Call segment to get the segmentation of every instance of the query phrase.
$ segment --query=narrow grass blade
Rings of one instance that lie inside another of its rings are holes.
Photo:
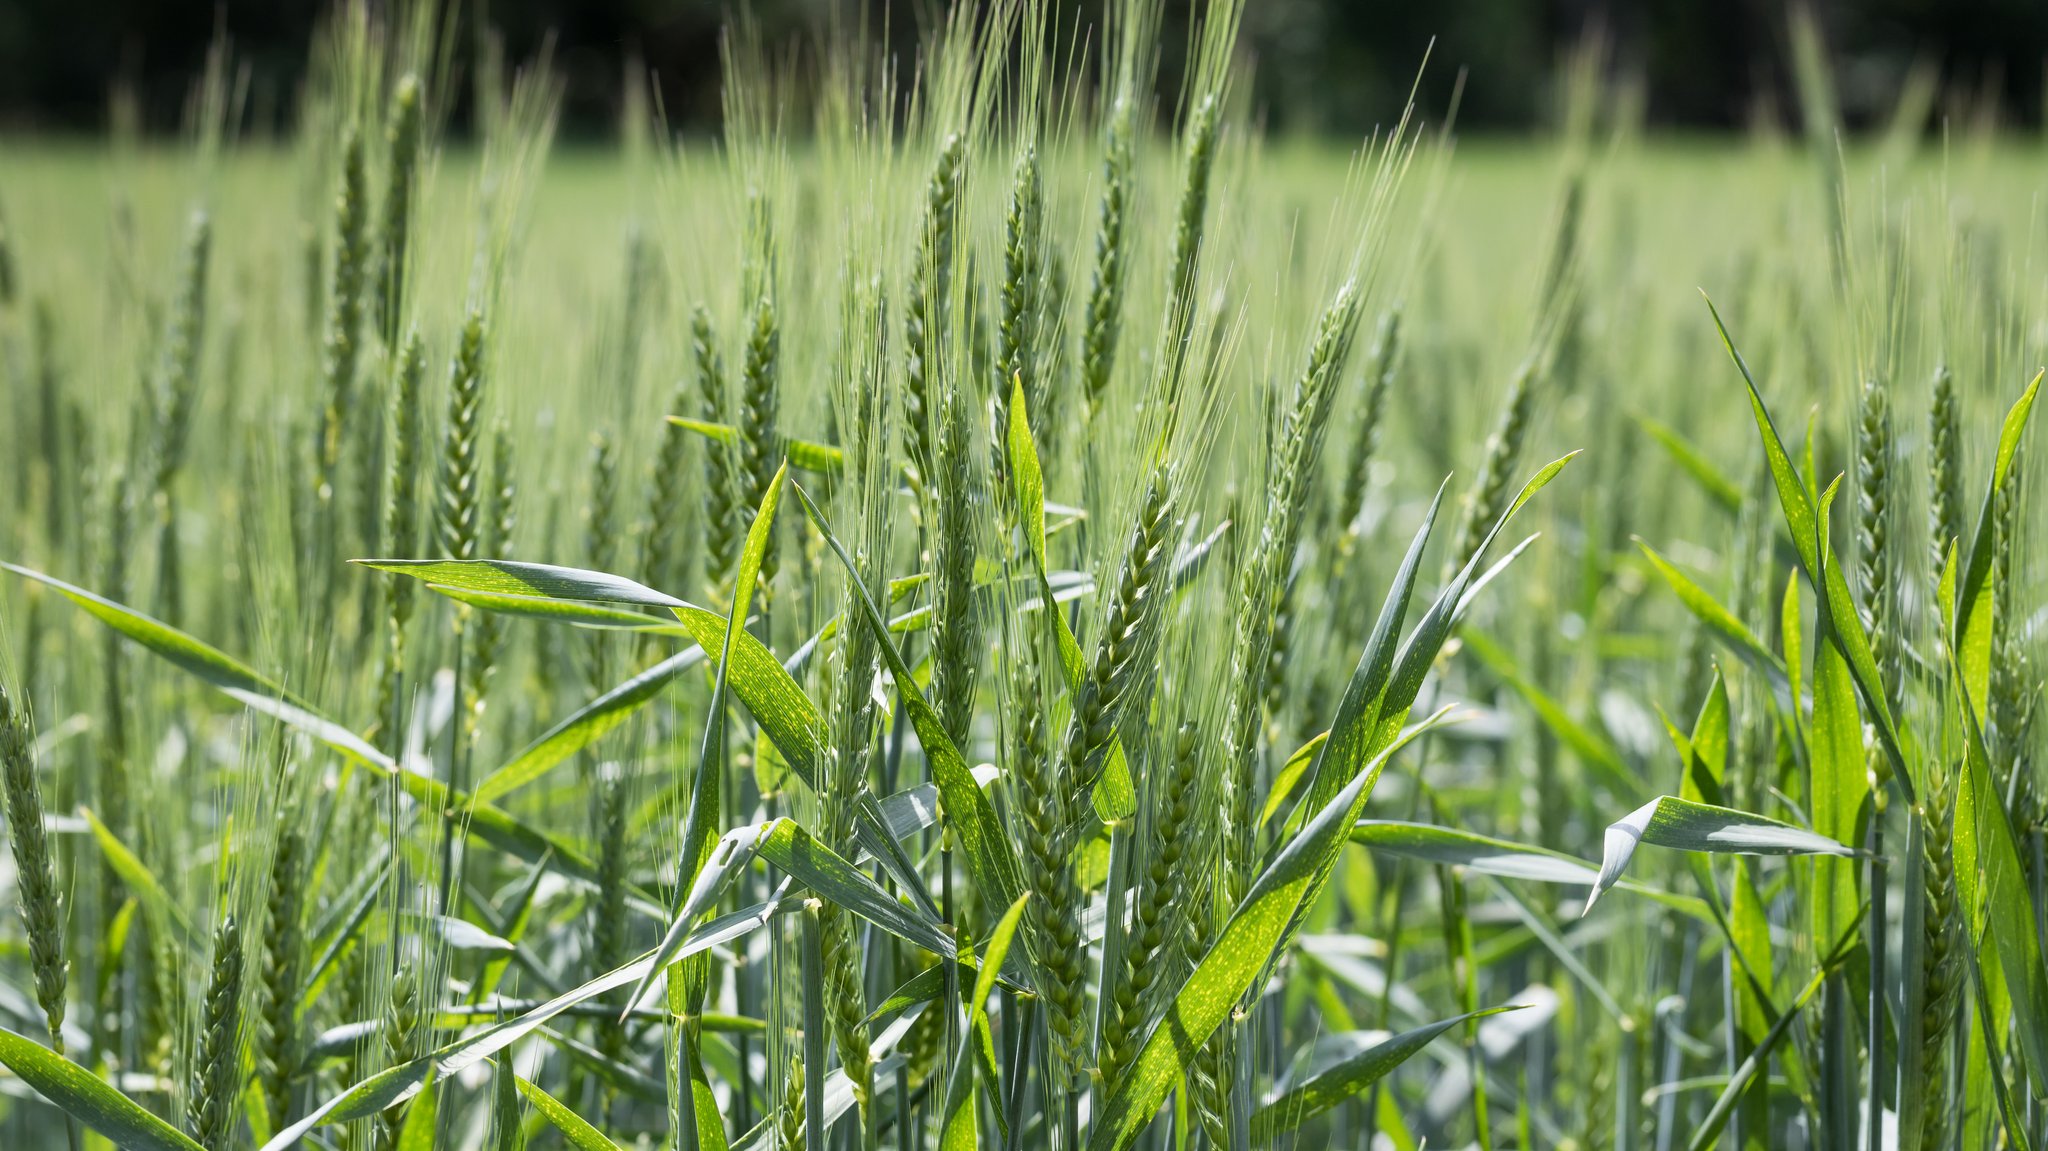
[[[699,876],[719,847],[716,826],[721,814],[724,766],[720,759],[734,641],[742,622],[748,618],[748,608],[768,549],[788,467],[785,461],[777,470],[766,489],[748,531],[735,576],[733,600],[726,617],[707,721],[685,815],[678,859],[677,884],[679,892],[694,892]],[[686,906],[678,913],[655,952],[655,960],[627,1000],[628,1010],[642,999],[651,980],[675,958],[697,915]]]
[[[876,639],[876,645],[890,671],[898,696],[924,749],[947,816],[947,826],[958,838],[970,873],[979,891],[991,900],[1006,906],[1021,892],[1020,867],[1000,817],[916,683],[910,667],[888,631],[887,622],[864,587],[855,586],[855,602]],[[821,511],[800,484],[791,483],[807,515],[858,586],[858,570]]]
[[[1768,1065],[1770,1059],[1803,1009],[1849,956],[1852,936],[1839,941],[1831,954],[1788,1008],[1781,1013],[1754,1049],[1730,1075],[1726,1086],[1708,1113],[1694,1128],[1687,1151],[1706,1151],[1714,1145],[1750,1084]]]
[[[1964,685],[1960,656],[1951,645],[1951,678],[1958,695],[1964,752],[1952,841],[1957,899],[1973,940],[1988,935],[1996,946],[1998,981],[2004,992],[1993,996],[1994,1005],[2011,1009],[2021,1063],[2026,1068],[2036,1096],[2048,1097],[2048,959],[2044,959],[2026,870],[2001,792],[1996,786],[1972,699]]]
[[[1055,593],[1049,581],[1045,538],[1043,478],[1027,414],[1025,391],[1020,376],[1013,378],[1007,444],[1017,503],[1028,548],[1044,601],[1053,601]],[[1099,817],[1106,823],[1127,819],[1136,812],[1137,797],[1120,737],[1112,734],[1100,773],[1092,785],[1091,800]],[[1085,657],[1063,613],[1050,613],[1068,689],[1078,698],[1087,672]]]
[[[958,1051],[947,1081],[939,1146],[942,1151],[975,1151],[978,1136],[972,1097],[978,1081],[998,1117],[1005,1142],[1009,1133],[1000,1084],[995,1077],[996,1064],[986,1005],[1031,895],[1027,891],[1013,902],[995,928],[981,960],[971,996],[967,1002],[970,1037]],[[1024,1068],[1012,1068],[1012,1074],[1024,1074]]]
[[[1466,648],[1498,678],[1524,700],[1542,723],[1584,763],[1605,778],[1610,786],[1624,793],[1641,793],[1643,783],[1638,773],[1622,756],[1605,734],[1592,729],[1574,719],[1562,704],[1528,678],[1507,651],[1482,631],[1468,626],[1460,630]]]
[[[579,1151],[619,1151],[619,1145],[554,1097],[532,1082],[515,1074],[514,1084],[519,1092],[563,1137],[568,1144]]]
[[[836,476],[843,470],[843,454],[840,449],[831,445],[785,436],[780,442],[791,466],[816,474]],[[712,422],[671,414],[667,419],[671,423],[729,447],[737,447],[740,442],[740,431],[732,425]]]
[[[1913,799],[1906,734],[1890,711],[1866,630],[1839,562],[1822,554],[1821,542],[1827,521],[1815,508],[1820,499],[1814,490],[1811,462],[1804,478],[1793,464],[1745,360],[1737,350],[1710,299],[1707,304],[1725,348],[1742,375],[1786,525],[1809,583],[1816,588],[1848,665],[1858,692],[1899,787],[1909,802]]]
[[[201,1145],[87,1070],[41,1044],[0,1027],[0,1061],[45,1098],[84,1125],[117,1145],[132,1151],[206,1151]]]
[[[1089,1141],[1091,1151],[1115,1151],[1129,1145],[1187,1070],[1196,1052],[1235,1009],[1246,992],[1284,944],[1308,889],[1341,849],[1384,764],[1414,737],[1431,728],[1448,712],[1446,708],[1395,741],[1344,786],[1306,825],[1257,879],[1163,1015],[1151,1027],[1123,1082],[1104,1085],[1109,1095]]]
[[[640,707],[660,694],[678,675],[704,663],[706,648],[695,645],[650,667],[570,714],[483,778],[475,790],[479,802],[492,802],[541,778],[624,723]]]
[[[1781,704],[1788,704],[1792,685],[1785,662],[1756,636],[1737,617],[1681,572],[1646,542],[1638,538],[1636,543],[1657,572],[1699,622],[1711,632],[1736,656],[1766,677],[1780,696]]]
[[[2043,379],[2038,372],[2004,419],[1993,467],[1955,594],[1956,645],[1964,683],[1978,710],[1977,721],[1982,725],[1989,696],[1993,612],[1995,603],[2005,591],[1991,587],[1996,502],[2011,479],[2013,459]],[[1953,541],[1936,541],[1941,546]]]
[[[1715,504],[1731,514],[1739,511],[1743,498],[1741,488],[1723,473],[1708,457],[1679,431],[1649,416],[1636,415],[1637,424],[1662,446],[1675,463],[1696,482]]]
[[[481,1030],[426,1055],[368,1077],[336,1095],[264,1144],[261,1151],[283,1151],[294,1146],[316,1127],[369,1117],[416,1096],[431,1076],[451,1077],[497,1054],[573,1008],[638,980],[654,969],[652,952],[623,966],[596,977],[518,1017]],[[780,897],[712,921],[693,932],[671,958],[671,962],[743,936],[765,925],[780,909]]]
[[[1251,1118],[1251,1133],[1254,1143],[1263,1145],[1331,1109],[1382,1079],[1449,1029],[1480,1018],[1518,1009],[1514,1006],[1503,1006],[1451,1017],[1394,1035],[1317,1073],[1260,1107]]]

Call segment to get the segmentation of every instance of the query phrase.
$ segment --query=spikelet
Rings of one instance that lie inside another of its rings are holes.
[[[1930,756],[1928,778],[1917,813],[1922,825],[1922,882],[1924,886],[1921,954],[1923,989],[1921,1021],[1923,1083],[1926,1094],[1922,1116],[1922,1147],[1947,1148],[1953,1119],[1951,1098],[1953,1035],[1967,975],[1964,965],[1952,847],[1956,800],[1956,771]]]
[[[1997,599],[1992,615],[1989,689],[1987,707],[1990,748],[1997,787],[2009,798],[2009,815],[2017,829],[2032,829],[2037,825],[2039,790],[2027,755],[2034,698],[2040,690],[2029,645],[2022,638],[2025,628],[2014,621],[2024,609],[2019,596],[2021,572],[2017,568],[2023,537],[2022,508],[2024,448],[2012,462],[2013,474],[1999,490],[1991,511],[1993,531],[1991,586]]]
[[[1199,867],[1199,807],[1205,799],[1201,734],[1197,724],[1184,720],[1167,739],[1164,772],[1150,787],[1150,810],[1154,813],[1141,832],[1146,839],[1131,917],[1124,941],[1123,970],[1113,986],[1114,1009],[1107,1014],[1100,1043],[1099,1068],[1104,1088],[1114,1091],[1136,1054],[1135,1044],[1162,994],[1171,992],[1179,965],[1189,907],[1185,897]]]
[[[741,492],[734,472],[735,454],[719,441],[705,441],[705,476],[703,502],[706,538],[704,579],[707,585],[717,586],[730,577],[736,564],[745,527],[740,509]],[[723,362],[719,353],[709,311],[701,302],[693,310],[691,320],[692,350],[700,399],[698,416],[714,425],[728,423],[729,402]]]
[[[1361,304],[1356,285],[1346,282],[1325,311],[1286,414],[1276,433],[1265,491],[1266,517],[1243,567],[1230,656],[1230,683],[1225,710],[1224,827],[1223,902],[1234,908],[1251,882],[1255,852],[1253,825],[1256,758],[1268,660],[1298,536],[1301,514],[1328,423],[1329,405],[1355,335]]]
[[[975,692],[983,654],[982,629],[975,596],[976,512],[967,401],[949,373],[940,389],[935,456],[938,480],[931,525],[933,586],[932,599],[933,620],[932,701],[941,722],[957,746],[965,746],[970,732]]]
[[[780,330],[773,296],[765,292],[756,301],[742,372],[739,417],[739,478],[744,487],[740,508],[757,509],[780,465],[781,447],[778,433]],[[760,565],[761,592],[772,586],[777,567],[776,550],[771,544]],[[736,511],[732,518],[738,530],[744,535],[746,513]]]
[[[1081,377],[1086,410],[1091,419],[1098,412],[1114,369],[1122,321],[1129,242],[1126,236],[1126,221],[1133,178],[1133,114],[1129,97],[1119,99],[1105,128],[1102,190],[1094,244],[1095,264],[1086,306],[1082,348]]]
[[[800,1044],[790,1043],[784,1055],[785,1066],[782,1096],[775,1110],[774,1127],[779,1147],[785,1151],[804,1151],[806,1144],[806,1117],[805,1113],[806,1069]]]
[[[590,456],[590,484],[584,516],[584,553],[586,565],[594,570],[609,571],[615,565],[617,546],[617,462],[612,439],[608,433],[599,431],[592,434]],[[612,686],[610,637],[603,631],[593,630],[588,633],[584,653],[585,682],[595,694]]]
[[[1214,93],[1203,95],[1184,130],[1183,183],[1176,214],[1172,262],[1167,285],[1167,338],[1165,354],[1169,377],[1178,377],[1187,355],[1195,311],[1195,297],[1219,128],[1219,111]]]
[[[1177,490],[1169,458],[1162,456],[1153,470],[1143,502],[1135,513],[1108,601],[1101,631],[1071,718],[1065,745],[1067,784],[1071,803],[1080,804],[1099,775],[1109,746],[1126,707],[1141,700],[1139,679],[1151,669],[1170,553],[1176,531]]]
[[[998,300],[999,316],[996,330],[995,375],[988,383],[991,405],[990,435],[995,454],[991,485],[1001,507],[1010,507],[1010,473],[1006,445],[1010,418],[1009,401],[1017,383],[1021,381],[1029,411],[1039,411],[1042,385],[1037,357],[1043,283],[1043,187],[1036,147],[1027,143],[1017,157],[1004,231],[1003,278]]]
[[[1888,396],[1885,387],[1873,379],[1863,385],[1859,398],[1856,440],[1856,478],[1855,535],[1857,568],[1863,617],[1887,696],[1887,705],[1894,710],[1900,705],[1899,661],[1896,650],[1893,562],[1889,547],[1892,529],[1890,472],[1893,443]]]
[[[1484,535],[1501,513],[1533,412],[1533,401],[1540,368],[1537,357],[1526,358],[1513,374],[1497,425],[1486,441],[1484,458],[1478,479],[1466,495],[1462,505],[1456,546],[1448,566],[1452,571],[1468,562],[1477,552]]]
[[[644,515],[639,534],[640,552],[638,569],[641,579],[656,588],[680,586],[676,548],[678,519],[683,515],[683,494],[689,479],[685,474],[687,448],[692,434],[680,424],[664,421],[647,482]],[[689,390],[686,379],[678,379],[665,411],[679,416],[688,410]]]
[[[629,839],[627,824],[629,792],[623,773],[614,770],[599,783],[597,819],[598,847],[598,885],[591,913],[591,946],[596,969],[608,971],[623,965],[627,961],[626,909]],[[605,1018],[599,1028],[601,1046],[608,1056],[617,1059],[625,1056],[626,1032],[615,1018]]]
[[[387,118],[387,173],[377,246],[377,274],[374,299],[377,328],[387,349],[396,346],[404,310],[411,223],[420,156],[423,115],[421,83],[416,75],[406,74],[394,89]]]
[[[322,382],[324,413],[318,462],[318,484],[323,500],[331,500],[334,473],[339,461],[350,411],[360,348],[364,290],[370,257],[368,237],[368,197],[365,153],[360,131],[351,126],[344,144],[341,182],[335,204],[335,240],[323,351]]]
[[[211,228],[207,214],[198,211],[191,218],[181,260],[177,291],[163,336],[163,346],[152,393],[152,411],[155,426],[153,491],[159,531],[157,606],[166,621],[178,623],[183,614],[180,560],[173,484],[184,465],[197,393],[206,314]]]
[[[517,524],[518,497],[516,443],[507,420],[501,416],[494,422],[492,457],[484,508],[485,518],[479,541],[479,554],[511,555]],[[495,612],[480,612],[469,623],[474,637],[469,659],[465,667],[472,737],[484,711],[487,690],[500,662],[505,632],[505,616]]]
[[[917,253],[905,295],[904,451],[921,494],[926,492],[933,477],[933,423],[940,418],[933,413],[933,377],[941,355],[950,313],[955,220],[957,214],[963,142],[958,133],[948,135],[935,160],[926,188],[923,221]]]
[[[299,812],[288,808],[281,813],[268,884],[264,964],[260,975],[261,1015],[256,1044],[259,1077],[272,1130],[284,1127],[292,1121],[292,1082],[298,1067],[298,1015],[303,943],[303,876],[304,836],[297,823]]]
[[[244,947],[238,921],[230,915],[224,916],[214,932],[212,965],[193,1056],[187,1110],[187,1124],[194,1139],[209,1151],[229,1151],[234,1135],[241,1079],[241,1022],[244,969]]]
[[[44,811],[33,749],[34,739],[26,713],[17,711],[4,686],[0,686],[0,771],[4,771],[5,800],[21,915],[27,932],[37,1003],[43,1009],[52,1050],[63,1051],[62,1026],[65,1018],[68,965],[63,956],[63,910],[44,824]]]
[[[1944,364],[1935,371],[1930,409],[1929,528],[1933,551],[1930,570],[1930,581],[1938,580],[1950,547],[1958,543],[1964,530],[1964,510],[1961,484],[1963,468],[1960,407],[1953,376]]]
[[[396,1067],[417,1056],[420,1016],[419,981],[411,961],[400,963],[391,980],[387,1009],[384,1014],[381,1033],[386,1067]],[[409,1105],[401,1104],[386,1109],[378,1115],[376,1129],[376,1145],[379,1151],[396,1151]]]
[[[443,557],[455,560],[476,559],[480,525],[480,454],[479,431],[484,367],[485,315],[472,307],[463,326],[458,347],[451,360],[448,381],[448,405],[438,466],[436,512],[437,542]]]
[[[425,370],[425,351],[416,330],[408,336],[396,362],[391,393],[390,474],[386,487],[385,540],[394,556],[416,555],[419,547],[420,473],[424,431],[421,392]],[[379,723],[387,725],[385,751],[396,752],[399,725],[398,698],[405,657],[406,631],[414,608],[417,580],[394,576],[385,582],[387,642],[377,715]]]
[[[1372,461],[1376,451],[1387,398],[1400,356],[1401,310],[1397,307],[1388,310],[1381,316],[1369,354],[1365,395],[1358,407],[1340,495],[1335,509],[1339,519],[1335,526],[1345,530],[1345,540],[1349,544],[1363,511]]]

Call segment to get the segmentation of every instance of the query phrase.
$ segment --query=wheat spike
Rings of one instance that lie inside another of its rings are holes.
[[[43,1011],[52,1050],[62,1051],[69,965],[63,957],[63,910],[45,830],[43,804],[34,755],[34,740],[27,715],[15,707],[4,686],[0,686],[0,771],[4,771],[7,814],[22,919],[27,930],[36,1001]]]

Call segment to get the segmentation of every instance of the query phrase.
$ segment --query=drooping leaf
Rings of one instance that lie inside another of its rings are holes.
[[[1645,843],[1684,851],[1765,855],[1814,854],[1845,856],[1856,854],[1851,848],[1812,831],[1760,815],[1693,802],[1667,795],[1653,800],[1608,826],[1605,833],[1602,866],[1585,910],[1589,912],[1599,895],[1615,885],[1639,846]]]
[[[409,576],[427,583],[482,593],[603,604],[622,604],[669,609],[685,605],[683,601],[625,577],[584,569],[530,562],[493,559],[466,560],[360,559],[349,561],[367,568]]]
[[[0,1062],[44,1097],[85,1126],[129,1151],[206,1151],[201,1145],[91,1072],[41,1044],[0,1027]]]
[[[1635,420],[1701,488],[1717,505],[1731,514],[1739,511],[1743,500],[1742,488],[1729,478],[1698,448],[1677,430],[1647,415],[1638,415]]]
[[[1262,1105],[1250,1118],[1253,1143],[1262,1145],[1342,1103],[1386,1076],[1452,1027],[1517,1008],[1505,1006],[1460,1015],[1379,1039],[1373,1045],[1320,1071]]]
[[[598,879],[594,863],[574,846],[485,803],[472,803],[467,795],[454,794],[440,781],[400,767],[392,758],[238,660],[193,637],[113,601],[31,570],[0,562],[1,567],[54,587],[114,630],[260,714],[267,715],[343,755],[383,779],[395,778],[410,797],[429,810],[458,812],[466,820],[471,837],[529,863],[548,857],[564,873],[590,882]]]
[[[779,441],[790,465],[804,471],[835,477],[843,470],[843,453],[836,446],[790,437],[784,437]],[[740,432],[733,425],[706,421],[670,414],[669,422],[727,446],[738,446]]]
[[[496,1024],[453,1042],[429,1054],[378,1073],[350,1086],[265,1143],[260,1151],[283,1151],[294,1146],[316,1127],[367,1118],[416,1096],[431,1077],[448,1078],[498,1054],[566,1011],[642,979],[653,966],[653,952],[603,974],[515,1018]],[[781,907],[779,898],[710,921],[692,933],[671,958],[682,958],[741,937],[767,924]]]
[[[515,1075],[514,1084],[519,1092],[563,1137],[568,1144],[579,1151],[619,1151],[619,1146],[595,1127],[547,1092],[526,1078]]]

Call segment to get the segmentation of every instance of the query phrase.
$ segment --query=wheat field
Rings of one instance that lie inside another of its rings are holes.
[[[1982,117],[1940,116],[1910,87],[1889,127],[1843,132],[1819,34],[1792,14],[1799,106],[1737,139],[1675,139],[1644,129],[1640,93],[1589,35],[1532,139],[1459,139],[1452,107],[1392,107],[1364,141],[1268,139],[1245,89],[1238,0],[1199,3],[1184,77],[1160,79],[1161,0],[1117,0],[1101,29],[1044,0],[1000,0],[932,15],[916,59],[891,58],[857,21],[794,49],[728,30],[720,132],[674,133],[629,64],[614,134],[557,142],[560,76],[427,3],[338,6],[324,24],[287,134],[254,134],[230,38],[193,80],[180,138],[0,139],[0,766],[5,794],[0,937],[0,1146],[29,1149],[718,1149],[1783,1148],[1990,1151],[2048,1140],[2048,833],[2038,435],[2027,428],[2048,344],[2042,145]]]

